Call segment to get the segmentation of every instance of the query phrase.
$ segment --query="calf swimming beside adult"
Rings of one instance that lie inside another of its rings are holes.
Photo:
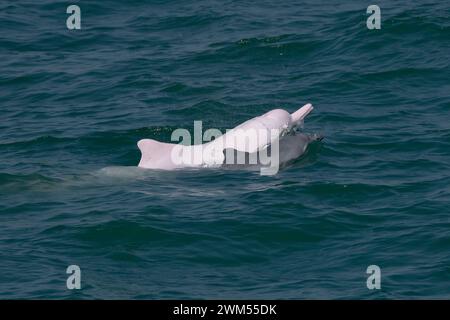
[[[220,136],[214,135],[214,140],[203,144],[187,145],[160,142],[152,139],[144,139],[137,142],[142,155],[138,166],[143,168],[169,170],[184,168],[207,167],[217,167],[225,165],[247,165],[276,166],[278,171],[278,165],[299,157],[305,152],[309,143],[320,138],[296,132],[295,129],[303,124],[303,120],[313,109],[312,104],[307,104],[291,114],[283,109],[274,109],[260,116],[248,120]],[[244,161],[236,161],[236,159],[247,159]],[[267,157],[270,152],[270,158],[267,162]]]

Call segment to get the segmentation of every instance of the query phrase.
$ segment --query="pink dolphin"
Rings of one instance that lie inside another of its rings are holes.
[[[303,134],[288,134],[302,124],[304,119],[313,109],[312,104],[307,104],[291,114],[283,109],[274,109],[260,116],[248,120],[210,142],[198,145],[185,145],[161,142],[151,139],[140,140],[137,145],[142,155],[138,166],[144,168],[170,170],[189,167],[211,167],[225,165],[225,150],[230,148],[243,153],[253,154],[265,149],[273,144],[275,140],[279,141],[279,158],[281,163],[297,158],[304,153],[309,143],[315,139]],[[181,154],[188,155],[181,162]]]

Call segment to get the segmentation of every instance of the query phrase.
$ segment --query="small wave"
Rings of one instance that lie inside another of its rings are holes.
[[[55,178],[50,177],[42,174],[37,173],[27,174],[18,174],[0,173],[0,188],[5,190],[9,193],[17,191],[29,190],[42,191],[51,188],[62,181],[61,179]]]

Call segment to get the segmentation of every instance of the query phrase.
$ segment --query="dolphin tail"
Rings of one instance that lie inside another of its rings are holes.
[[[295,112],[291,114],[291,117],[294,124],[300,124],[309,113],[313,110],[313,106],[309,103],[308,103]]]

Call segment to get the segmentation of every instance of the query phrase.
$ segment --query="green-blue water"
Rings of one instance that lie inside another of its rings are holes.
[[[81,7],[82,29],[69,31],[66,27],[68,1],[1,1],[0,7],[0,299],[9,298],[335,298],[450,298],[450,5],[448,1],[384,1],[370,2],[311,1],[72,1]],[[259,172],[215,169],[167,172],[136,169],[140,154],[135,143],[144,137],[167,141],[175,128],[193,128],[193,120],[204,120],[203,127],[225,129],[279,106],[291,112],[309,101],[316,107],[305,123],[305,131],[326,135],[322,142],[313,144],[306,155],[274,176],[259,176]],[[66,268],[73,263],[82,269],[82,290],[66,290]],[[381,6],[382,30],[366,29],[366,7],[372,3]],[[366,268],[374,263],[382,268],[381,290],[366,289]]]

